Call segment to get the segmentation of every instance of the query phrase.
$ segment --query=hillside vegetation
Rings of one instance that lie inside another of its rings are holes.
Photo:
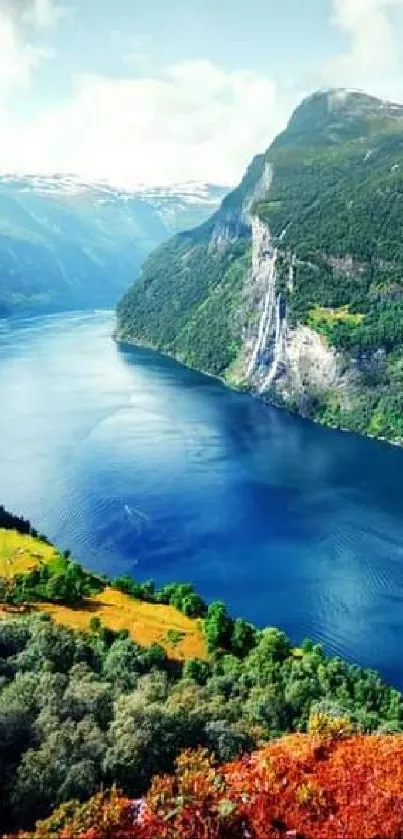
[[[106,587],[101,593],[88,598],[80,608],[73,609],[62,604],[42,603],[40,609],[47,612],[58,624],[74,629],[88,631],[94,617],[98,618],[104,627],[116,632],[127,631],[132,639],[141,646],[160,645],[171,660],[195,658],[204,659],[206,655],[206,647],[202,632],[196,621],[182,614],[172,606],[145,602],[135,600],[111,587]]]
[[[269,837],[285,837],[288,828],[305,837],[334,837],[342,824],[344,837],[378,839],[380,835],[397,838],[401,806],[395,803],[402,764],[403,694],[383,683],[376,673],[325,655],[321,646],[305,639],[297,648],[279,628],[258,629],[240,618],[231,618],[223,602],[205,603],[189,583],[173,583],[158,589],[152,581],[138,582],[126,576],[112,581],[87,571],[36,534],[28,522],[0,509],[2,555],[0,564],[0,821],[3,831],[31,830],[40,819],[35,836],[92,839],[153,839],[167,837],[260,839],[267,828]],[[365,819],[353,805],[355,794],[365,803]],[[300,735],[274,743],[281,735],[309,731],[310,739]],[[388,805],[387,833],[378,833]],[[176,777],[155,777],[176,770]]]
[[[104,627],[113,631],[126,631],[134,641],[145,646],[159,644],[171,659],[179,659],[197,657],[201,659],[206,658],[206,647],[200,626],[195,620],[183,614],[173,606],[137,600],[111,586],[99,586],[103,589],[97,593],[85,592],[82,600],[70,604],[63,601],[63,590],[57,591],[53,580],[61,578],[69,569],[69,563],[54,547],[32,536],[21,534],[14,530],[0,530],[0,618],[6,617],[13,604],[24,603],[34,611],[46,612],[57,623],[73,629],[88,630],[95,617]],[[35,592],[29,589],[29,580],[36,579],[31,572],[42,574],[42,581]],[[44,581],[45,569],[51,573],[48,580]],[[55,602],[46,599],[53,594]],[[17,581],[17,591],[12,590]],[[1,602],[3,591],[3,609]]]
[[[246,376],[245,354],[255,338],[265,295],[251,285],[251,217],[258,217],[267,227],[278,250],[275,293],[287,320],[287,342],[276,349],[273,343],[266,345],[261,374],[279,349],[280,361],[268,394],[270,398],[323,422],[400,442],[403,438],[403,258],[401,231],[403,226],[403,108],[360,93],[326,90],[307,99],[297,108],[287,128],[263,155],[255,159],[239,188],[225,199],[219,211],[203,226],[160,247],[145,264],[140,283],[129,291],[118,307],[118,337],[124,341],[146,343],[193,366],[251,388],[255,382]],[[286,350],[296,327],[307,326],[336,352],[339,379],[333,385],[313,386],[310,366],[320,362],[312,358],[292,385],[282,386],[290,363]]]
[[[55,812],[49,820],[38,825],[35,839],[62,836],[66,839],[177,839],[282,839],[286,837],[304,839],[400,839],[402,831],[403,736],[351,736],[343,727],[343,722],[313,715],[311,734],[284,737],[252,755],[223,766],[217,766],[205,751],[186,752],[178,759],[175,775],[154,778],[149,794],[143,802],[131,801],[113,791],[99,795],[82,807],[75,802]]]
[[[23,574],[29,572],[42,563],[49,563],[56,558],[56,552],[53,546],[30,535],[21,534],[16,531],[3,529],[0,528],[0,578],[7,578],[11,579],[17,574]]]

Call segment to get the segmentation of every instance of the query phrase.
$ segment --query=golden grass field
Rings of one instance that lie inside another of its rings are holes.
[[[86,605],[78,609],[47,602],[35,605],[33,609],[49,613],[55,622],[75,629],[86,630],[92,617],[99,617],[103,625],[114,630],[127,629],[133,639],[138,643],[145,646],[158,642],[166,651],[170,658],[180,660],[196,657],[205,659],[207,655],[202,629],[199,621],[188,618],[172,606],[148,603],[133,599],[113,588],[108,587],[101,593],[88,598]],[[54,548],[29,536],[23,536],[14,531],[0,530],[0,576],[9,578],[18,573],[25,573],[42,562],[49,562],[55,559],[57,554]],[[166,637],[170,629],[182,634],[177,643],[173,643]]]
[[[206,658],[206,649],[201,628],[198,622],[187,617],[172,606],[148,603],[136,600],[108,586],[103,592],[88,599],[88,608],[73,609],[60,605],[48,603],[41,604],[41,610],[48,612],[56,622],[76,629],[87,630],[91,618],[95,616],[99,617],[103,625],[114,630],[128,629],[133,640],[145,646],[158,642],[166,651],[170,658],[183,660],[194,657]],[[175,630],[184,635],[177,644],[170,643],[166,637],[169,630]]]
[[[54,547],[31,537],[22,535],[14,531],[0,529],[0,576],[8,578],[20,573],[26,573],[34,568],[41,562],[48,562],[55,557],[56,553]]]

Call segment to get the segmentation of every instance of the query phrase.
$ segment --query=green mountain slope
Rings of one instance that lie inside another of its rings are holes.
[[[140,283],[125,296],[118,309],[118,336],[124,340],[146,343],[173,355],[191,365],[227,378],[323,422],[399,441],[403,440],[403,106],[387,103],[356,91],[319,91],[296,108],[287,128],[264,154],[254,160],[239,188],[229,195],[207,224],[160,247],[145,264]]]

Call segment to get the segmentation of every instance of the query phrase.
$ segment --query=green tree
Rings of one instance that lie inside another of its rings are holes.
[[[233,622],[228,615],[225,604],[221,601],[215,601],[209,605],[205,619],[204,626],[207,642],[209,652],[213,652],[219,648],[230,649]]]

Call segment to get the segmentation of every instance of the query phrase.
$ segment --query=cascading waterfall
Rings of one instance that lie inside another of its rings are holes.
[[[272,383],[276,377],[283,350],[286,331],[286,320],[281,315],[281,296],[277,295],[276,314],[276,325],[274,349],[274,357],[267,376],[264,379],[259,389],[259,393],[263,393]]]
[[[263,310],[260,319],[258,333],[253,350],[252,355],[247,371],[247,376],[252,375],[256,368],[259,355],[264,349],[272,322],[273,311],[275,306],[276,267],[278,250],[275,248],[271,250],[271,255],[265,257],[265,274],[268,268],[268,286],[265,297]]]
[[[253,218],[253,270],[252,279],[253,283],[267,283],[263,307],[259,323],[258,333],[247,370],[247,377],[252,376],[259,368],[265,371],[265,363],[261,358],[267,348],[269,342],[273,344],[273,357],[268,374],[258,391],[262,392],[273,381],[277,373],[284,345],[287,325],[286,321],[281,312],[281,295],[276,293],[278,248],[273,246],[268,228],[259,219]],[[285,227],[279,238],[282,242],[287,231]]]
[[[294,287],[294,275],[296,262],[296,258],[295,254],[293,254],[291,260],[289,268],[288,285],[288,291],[292,292]]]

